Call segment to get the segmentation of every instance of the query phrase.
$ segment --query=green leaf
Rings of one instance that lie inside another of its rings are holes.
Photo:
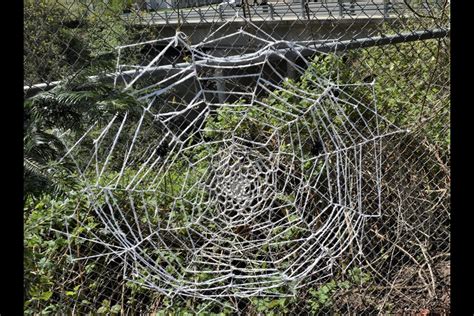
[[[53,294],[53,292],[51,291],[46,291],[48,292],[43,292],[39,297],[39,299],[46,301],[48,301],[51,297]]]
[[[279,305],[282,306],[284,306],[286,301],[284,298],[283,299],[279,299],[270,301],[268,304],[268,308],[273,308]]]
[[[108,312],[108,308],[109,307],[104,306],[100,307],[97,311],[97,313],[102,314],[104,314]]]
[[[112,306],[110,310],[113,313],[119,313],[121,310],[122,309],[120,305],[117,304],[117,305]]]
[[[325,294],[321,294],[318,299],[319,299],[319,302],[324,304],[328,299],[329,298],[328,295]]]
[[[343,281],[345,282],[340,282],[339,285],[340,288],[344,289],[348,289],[350,288],[350,284],[349,281]]]

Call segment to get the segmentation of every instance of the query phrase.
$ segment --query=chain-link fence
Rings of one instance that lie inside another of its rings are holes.
[[[419,314],[448,313],[450,301],[450,104],[449,1],[423,0],[317,0],[313,1],[247,0],[212,1],[208,0],[26,0],[24,4],[25,178],[25,314],[57,313],[156,314],[242,314],[247,315],[312,314]]]

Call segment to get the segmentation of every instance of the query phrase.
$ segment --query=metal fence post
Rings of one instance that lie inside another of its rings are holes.
[[[339,15],[342,19],[343,18],[343,14],[344,8],[343,0],[338,0],[339,10]]]
[[[203,18],[202,12],[200,8],[198,8],[198,12],[201,23],[204,19]]]
[[[388,18],[389,16],[389,8],[390,0],[383,0],[383,5],[384,9],[383,10],[383,14],[384,18]]]
[[[219,10],[219,16],[222,21],[224,20],[223,15],[223,6],[219,6],[218,9],[219,7],[218,12]]]

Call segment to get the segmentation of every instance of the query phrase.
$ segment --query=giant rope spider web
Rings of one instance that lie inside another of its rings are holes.
[[[102,246],[102,252],[78,260],[109,255],[122,264],[124,278],[167,295],[181,295],[212,299],[221,297],[290,296],[303,286],[323,280],[337,269],[345,269],[363,253],[361,244],[367,219],[381,216],[382,139],[403,131],[378,114],[373,83],[339,83],[336,77],[325,77],[316,71],[319,65],[311,56],[323,53],[302,54],[311,50],[305,43],[277,40],[255,27],[256,31],[251,33],[243,30],[221,37],[211,34],[201,44],[189,45],[185,34],[179,32],[173,37],[157,40],[165,43],[164,49],[145,65],[121,65],[120,52],[143,43],[119,47],[116,83],[132,90],[144,105],[137,115],[116,115],[109,123],[95,129],[92,142],[86,147],[85,140],[93,127],[69,148],[69,157],[90,152],[90,159],[85,163],[76,163],[84,191],[101,225],[89,231],[90,240]],[[243,36],[260,43],[259,49],[252,53],[215,56],[204,47],[217,46],[222,39]],[[187,52],[189,60],[175,67],[161,64],[167,50],[177,45]],[[296,80],[286,78],[276,61],[284,60],[300,78]],[[159,80],[149,73],[175,69]],[[289,51],[305,64],[299,65],[287,57]],[[124,75],[126,68],[137,72],[131,79]],[[176,101],[180,91],[187,91],[188,96]]]

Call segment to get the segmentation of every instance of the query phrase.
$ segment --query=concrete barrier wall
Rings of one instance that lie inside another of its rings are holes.
[[[177,8],[179,3],[179,8],[184,8],[197,7],[221,3],[223,0],[147,0],[147,5],[148,9],[154,10],[166,8]]]

